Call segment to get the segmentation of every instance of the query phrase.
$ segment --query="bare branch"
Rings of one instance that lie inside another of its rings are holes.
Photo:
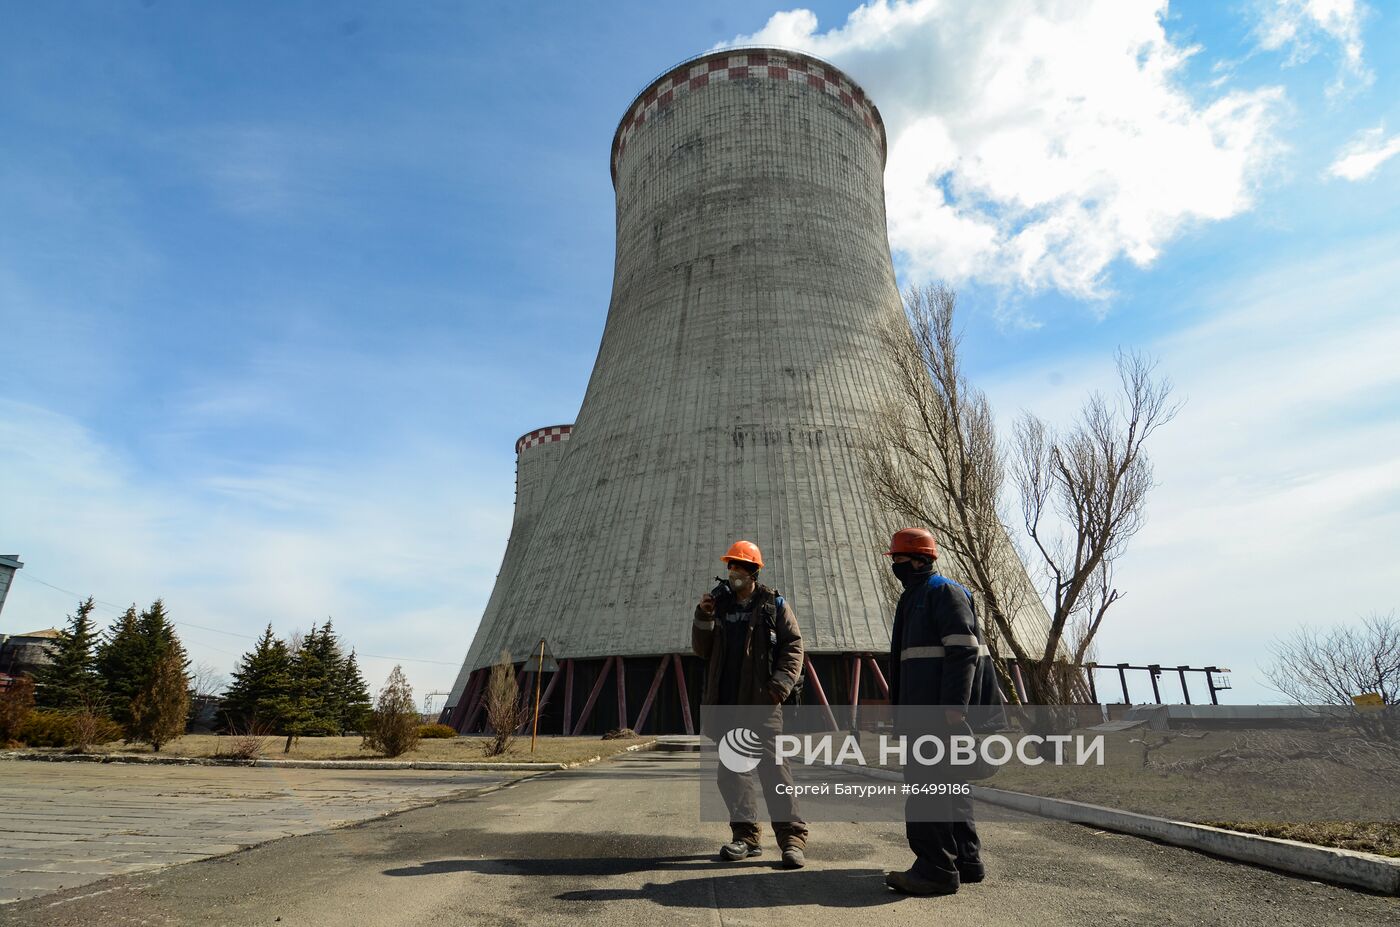
[[[1384,615],[1376,613],[1363,617],[1358,625],[1340,625],[1324,633],[1305,626],[1271,643],[1272,662],[1263,669],[1269,686],[1293,702],[1304,705],[1352,705],[1352,695],[1378,693],[1386,705],[1395,705],[1400,697],[1400,620],[1393,611]]]

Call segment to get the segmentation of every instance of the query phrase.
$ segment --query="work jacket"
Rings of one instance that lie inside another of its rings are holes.
[[[934,572],[923,582],[906,589],[898,603],[892,631],[889,686],[891,703],[902,706],[926,705],[967,709],[973,707],[968,720],[979,730],[998,729],[1006,724],[1004,705],[990,653],[981,634],[971,593],[959,584]]]
[[[737,690],[739,704],[772,705],[785,699],[801,674],[804,658],[803,642],[795,614],[790,604],[768,587],[757,583],[751,599],[753,606],[748,624],[742,630],[745,635],[744,654]],[[731,597],[722,596],[715,601],[715,615],[707,615],[697,606],[695,610],[692,629],[692,646],[695,654],[707,661],[701,705],[717,704],[726,646],[725,634],[735,630],[720,619],[736,605]]]

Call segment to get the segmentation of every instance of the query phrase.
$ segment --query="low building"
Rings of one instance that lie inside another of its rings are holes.
[[[4,636],[0,634],[0,672],[12,676],[25,674],[32,675],[39,667],[48,665],[52,662],[51,654],[62,632],[57,627],[20,634]]]

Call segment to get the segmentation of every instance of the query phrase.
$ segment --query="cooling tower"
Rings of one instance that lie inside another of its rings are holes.
[[[543,638],[560,671],[549,674],[544,730],[582,732],[649,723],[648,730],[691,729],[701,669],[689,652],[693,607],[722,568],[718,557],[739,537],[758,543],[768,563],[760,579],[781,591],[795,607],[809,656],[807,697],[834,703],[881,697],[891,618],[889,562],[882,555],[892,526],[864,488],[860,458],[861,430],[896,391],[876,323],[903,315],[886,233],[883,180],[887,140],[879,113],[854,81],[830,65],[796,52],[745,49],[711,53],[684,63],[653,82],[629,106],[613,139],[611,165],[616,197],[616,255],[612,296],[600,348],[576,423],[520,541],[512,534],[504,565],[444,715],[463,731],[478,728],[485,671],[504,649],[521,662]]]
[[[516,569],[521,559],[515,555],[524,549],[529,532],[543,505],[554,470],[572,431],[572,425],[557,425],[533,430],[521,436],[515,443],[516,459],[516,488],[514,514],[506,550],[485,613],[493,615],[498,607],[498,600],[515,582]],[[471,668],[464,664],[446,702],[444,715],[460,702]]]

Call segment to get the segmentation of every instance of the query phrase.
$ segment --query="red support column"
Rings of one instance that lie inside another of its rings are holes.
[[[627,716],[625,671],[623,658],[619,655],[614,658],[616,665],[615,675],[616,679],[617,703],[617,723],[619,728],[626,727]]]
[[[858,655],[852,658],[851,708],[851,718],[850,725],[852,729],[856,728],[858,720],[858,710],[860,690],[861,670],[862,658]]]
[[[464,723],[468,715],[474,707],[479,695],[483,677],[483,672],[479,669],[472,672],[469,677],[469,681],[458,703],[454,708],[452,715],[448,723],[457,730],[459,734],[464,732]]]
[[[811,681],[819,703],[825,709],[825,713],[832,730],[840,730],[823,689],[810,657],[804,654],[807,677]]]
[[[667,655],[662,655],[658,662],[658,666],[649,690],[639,711],[637,718],[632,726],[634,731],[640,734],[647,718],[653,702],[664,676],[666,667],[670,661]]]
[[[540,703],[541,711],[548,704],[552,693],[559,679],[562,674],[557,670],[551,674],[551,680],[546,686],[541,698]]]
[[[474,731],[477,719],[485,705],[487,692],[490,682],[491,667],[483,667],[478,670],[482,675],[482,684],[479,688],[476,704],[472,709],[463,728],[464,733]]]
[[[571,658],[565,660],[565,696],[563,716],[562,734],[567,736],[570,732],[572,714],[573,692],[574,662]]]
[[[880,666],[877,658],[872,655],[866,657],[870,669],[884,698],[888,700],[890,697],[890,689],[887,681]]]
[[[693,726],[682,658],[679,654],[672,654],[676,671],[679,696],[685,730],[688,735],[693,735],[695,731]]]
[[[542,694],[540,697],[538,710],[542,713],[545,707],[548,703],[552,692],[562,674],[556,669],[551,675],[550,682],[546,685]],[[533,721],[533,713],[532,712],[517,730],[523,732]]]
[[[1020,666],[1019,661],[1012,661],[1012,672],[1013,682],[1020,698],[1022,704],[1026,704],[1028,700]]]
[[[522,672],[517,679],[518,695],[518,703],[522,710],[527,712],[533,700],[534,680],[536,674],[532,671],[527,671],[522,668]]]
[[[606,658],[603,664],[598,678],[594,685],[586,702],[580,717],[572,732],[574,736],[578,736],[591,716],[591,713],[603,686],[613,665],[613,658]]]

